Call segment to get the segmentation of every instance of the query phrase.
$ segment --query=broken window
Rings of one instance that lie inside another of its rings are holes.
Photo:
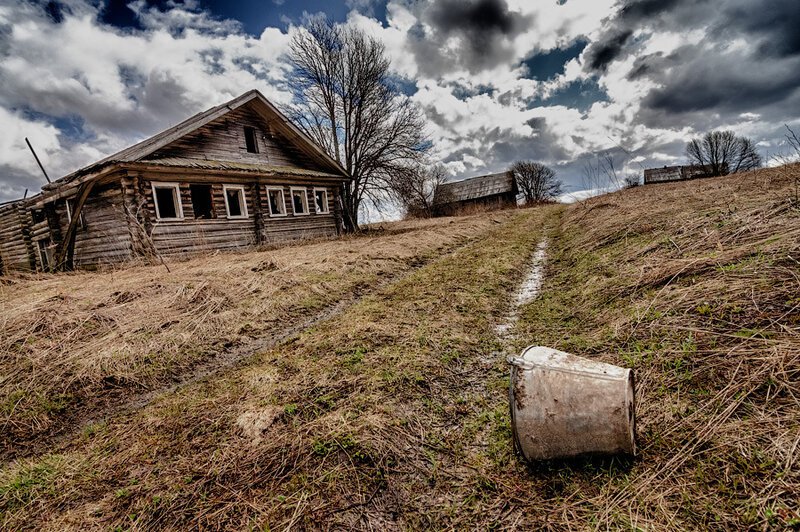
[[[183,219],[183,212],[180,197],[180,190],[178,184],[166,183],[153,183],[152,186],[157,220],[170,220]]]
[[[291,188],[291,194],[294,213],[296,215],[301,215],[308,214],[308,202],[305,188]]]
[[[256,136],[256,132],[255,128],[246,126],[244,128],[244,132],[247,152],[252,153],[258,153],[258,148]]]
[[[286,209],[283,190],[282,188],[267,188],[270,216],[286,216]]]
[[[50,255],[49,257],[50,249],[50,239],[46,239],[38,241],[38,250],[40,262],[43,271],[48,271],[49,269]]]
[[[197,219],[209,219],[213,218],[213,207],[212,190],[211,185],[193,184],[190,187],[191,200],[193,208],[194,218]]]
[[[226,185],[223,187],[228,219],[229,218],[247,218],[248,214],[245,200],[244,187],[242,186],[232,186]]]
[[[329,213],[327,189],[314,189],[314,192],[316,211],[319,214],[325,214]]]
[[[74,210],[74,201],[76,200],[70,199],[65,200],[67,217],[67,224],[71,224]],[[83,209],[82,208],[77,225],[77,228],[84,229],[86,225],[84,215]]]
[[[45,211],[42,209],[32,210],[32,219],[34,224],[37,224],[45,221],[46,219]]]

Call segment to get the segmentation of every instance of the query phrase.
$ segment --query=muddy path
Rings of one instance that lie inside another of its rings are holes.
[[[94,425],[108,422],[115,417],[128,415],[141,409],[163,396],[177,392],[186,387],[247,365],[250,359],[260,353],[291,342],[305,331],[340,314],[363,299],[401,281],[418,270],[433,263],[443,260],[481,238],[482,232],[467,238],[460,238],[428,255],[412,257],[401,270],[383,277],[371,285],[358,285],[344,297],[315,313],[297,316],[277,324],[271,329],[275,332],[260,337],[241,345],[224,350],[212,357],[194,364],[185,371],[169,376],[169,382],[144,390],[110,384],[100,395],[90,398],[84,398],[66,413],[46,431],[33,433],[30,437],[5,443],[0,453],[0,462],[5,466],[15,460],[36,456],[48,452],[58,452]]]

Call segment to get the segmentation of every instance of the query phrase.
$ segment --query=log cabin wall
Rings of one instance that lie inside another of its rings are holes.
[[[29,214],[20,201],[0,207],[0,264],[1,262],[0,273],[7,274],[12,271],[30,271],[36,269],[36,261],[33,250],[28,220]]]
[[[304,181],[290,185],[278,184],[265,186],[262,203],[263,216],[260,226],[261,243],[268,244],[281,241],[333,236],[337,235],[341,231],[337,224],[338,188],[329,184],[319,183],[315,185],[313,181]],[[283,190],[285,215],[272,215],[268,202],[267,188],[279,188]],[[292,189],[305,189],[309,214],[305,215],[295,213],[292,198]],[[327,190],[329,213],[324,213],[317,212],[314,190]]]
[[[152,174],[143,174],[140,178],[146,203],[147,215],[152,222],[151,238],[156,252],[163,257],[178,256],[218,250],[241,250],[259,245],[284,241],[337,235],[339,231],[337,223],[338,203],[338,186],[318,180],[292,177],[253,177],[230,176],[226,177],[202,175],[190,176],[175,176]],[[153,195],[153,186],[177,186],[180,193],[180,210],[183,216],[178,219],[159,219]],[[191,185],[211,186],[212,214],[210,218],[197,218],[192,200]],[[229,219],[224,191],[226,187],[230,188],[243,187],[247,217]],[[279,189],[283,191],[284,213],[280,215],[271,215],[270,210],[268,189]],[[292,201],[292,189],[305,191],[308,214],[296,213]],[[327,191],[328,213],[317,212],[314,190]]]
[[[83,226],[79,225],[75,237],[74,266],[80,268],[87,268],[123,262],[132,258],[132,244],[126,218],[122,189],[118,181],[101,188],[93,190],[83,207]]]

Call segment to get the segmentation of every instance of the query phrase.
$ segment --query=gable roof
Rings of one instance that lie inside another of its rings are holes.
[[[514,191],[514,182],[512,172],[502,172],[488,175],[474,177],[454,182],[446,183],[440,186],[440,197],[445,198],[444,202],[448,203],[469,200],[489,196],[506,193]]]
[[[81,176],[96,172],[112,164],[141,161],[158,150],[242,106],[252,102],[259,113],[272,123],[274,127],[303,152],[333,174],[349,178],[345,169],[296,126],[257,90],[253,89],[236,98],[197,114],[178,124],[140,142],[41,187],[46,191],[52,190]]]

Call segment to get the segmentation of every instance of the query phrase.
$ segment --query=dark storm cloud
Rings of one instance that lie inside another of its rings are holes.
[[[725,19],[721,29],[736,29],[749,36],[758,39],[758,52],[763,56],[783,57],[792,56],[800,54],[800,0],[767,0],[757,4],[750,2],[738,2],[724,11]]]
[[[505,35],[511,34],[515,26],[515,18],[509,11],[504,0],[477,0],[470,3],[459,0],[446,0],[436,4],[431,11],[431,22],[445,32],[458,31],[484,36],[490,36],[498,32]]]
[[[676,126],[700,123],[709,124],[711,116],[718,122],[734,122],[741,113],[769,113],[771,105],[784,107],[796,97],[800,86],[800,0],[766,0],[758,3],[747,0],[721,0],[717,2],[680,0],[641,0],[624,3],[615,14],[606,20],[604,31],[584,53],[583,62],[589,72],[604,72],[616,61],[633,54],[636,58],[626,76],[630,81],[649,80],[657,84],[643,100],[639,118],[649,126]],[[665,33],[682,34],[693,30],[702,30],[705,37],[696,44],[690,43],[667,55],[659,53],[636,56],[642,51],[642,44]]]
[[[624,46],[633,33],[631,30],[624,30],[617,33],[610,35],[603,40],[592,44],[586,52],[586,62],[590,69],[597,71],[605,71],[608,65],[620,55]]]
[[[439,74],[461,68],[474,72],[489,68],[512,59],[514,52],[510,40],[526,29],[532,18],[510,10],[505,0],[444,0],[423,5],[417,4],[418,16],[427,26],[428,30],[420,23],[409,32],[412,42],[412,46],[420,68],[428,74]],[[445,43],[451,36],[460,39],[460,50],[456,53],[448,53],[442,50]]]

